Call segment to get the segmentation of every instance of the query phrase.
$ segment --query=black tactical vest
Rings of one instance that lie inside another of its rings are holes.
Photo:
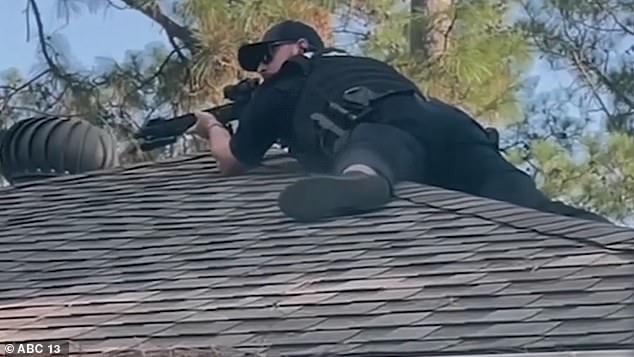
[[[344,92],[353,87],[363,86],[378,94],[388,94],[405,92],[420,93],[415,84],[385,63],[369,58],[335,54],[318,54],[309,59],[303,56],[293,57],[285,66],[284,70],[295,73],[299,72],[306,78],[296,108],[292,121],[293,138],[289,144],[290,152],[312,170],[321,171],[328,170],[331,160],[329,154],[320,141],[323,137],[322,129],[310,117],[315,113],[324,113],[328,112],[329,103],[335,103],[344,108],[354,110],[343,98]]]

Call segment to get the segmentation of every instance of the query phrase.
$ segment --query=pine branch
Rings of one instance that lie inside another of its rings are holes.
[[[593,2],[598,8],[607,13],[607,16],[609,16],[619,28],[621,30],[626,34],[629,35],[634,35],[634,31],[632,28],[628,27],[628,25],[619,20],[618,16],[612,11],[606,8],[602,3],[602,1],[598,1],[594,0]]]
[[[59,77],[64,78],[66,77],[64,71],[59,68],[54,62],[48,51],[44,32],[44,28],[42,23],[41,16],[36,0],[29,0],[30,7],[32,7],[33,12],[36,22],[38,33],[39,41],[43,56],[49,67],[50,72]]]
[[[628,97],[628,95],[619,89],[617,85],[610,79],[606,73],[602,71],[599,65],[595,64],[593,60],[584,55],[581,48],[574,48],[569,50],[571,51],[573,59],[572,60],[574,66],[581,71],[585,81],[589,83],[587,80],[587,74],[591,73],[596,76],[597,81],[610,90],[616,98],[621,100],[632,109],[634,109],[634,100]],[[570,38],[571,42],[572,38]]]
[[[582,75],[584,80],[590,87],[592,93],[595,98],[599,104],[602,110],[608,117],[612,117],[613,115],[610,111],[607,106],[602,99],[599,90],[592,80],[590,74],[587,69],[580,57],[578,52],[572,52],[572,61],[574,66],[578,68]]]
[[[179,39],[187,49],[194,53],[198,44],[191,30],[175,22],[161,11],[160,5],[153,1],[143,0],[122,0],[127,6],[140,12],[163,27],[168,37],[172,42],[174,38]]]
[[[0,113],[4,113],[11,101],[12,97],[38,80],[50,72],[50,69],[47,69],[32,78],[23,84],[16,88],[8,87],[8,85],[6,89],[10,89],[12,91],[8,94],[2,98],[2,106],[0,109]]]
[[[44,32],[44,27],[41,19],[41,15],[36,0],[28,0],[28,6],[33,10],[33,14],[36,22],[39,44],[45,60],[49,68],[43,73],[37,76],[38,78],[48,73],[61,80],[66,84],[65,88],[56,99],[54,103],[50,105],[46,110],[50,109],[62,100],[68,89],[79,86],[88,85],[91,90],[95,90],[99,85],[88,81],[83,81],[75,74],[67,72],[57,64],[55,62],[49,51],[49,45],[46,41],[46,36]],[[175,51],[173,51],[155,74],[147,80],[148,83],[162,72],[169,58],[173,55]],[[18,110],[29,111],[42,114],[47,111],[40,111],[36,109],[32,109],[14,106],[13,108]],[[132,127],[138,128],[140,126],[132,119],[124,121]],[[63,115],[68,117],[81,116],[86,116],[90,113],[75,113]],[[3,111],[8,105],[8,101],[3,105]],[[99,117],[105,124],[109,126],[109,124]],[[97,92],[97,101],[100,93]],[[143,83],[140,87],[147,85]]]
[[[162,74],[164,69],[169,62],[173,55],[177,53],[177,50],[172,50],[166,57],[158,67],[158,68],[153,75],[141,81],[141,83],[136,86],[137,90],[141,90],[147,85],[149,84],[160,75]],[[133,91],[128,92],[123,99],[124,104],[131,95],[132,95]]]

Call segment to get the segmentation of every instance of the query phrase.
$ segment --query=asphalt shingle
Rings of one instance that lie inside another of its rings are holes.
[[[634,287],[631,279],[634,268],[633,256],[612,248],[634,246],[634,231],[551,215],[441,189],[408,183],[401,184],[396,193],[409,200],[394,200],[385,210],[314,223],[296,223],[283,216],[275,206],[277,192],[300,175],[267,168],[236,178],[221,178],[209,157],[196,157],[157,164],[144,164],[103,172],[59,178],[2,190],[0,209],[4,229],[0,234],[0,339],[15,341],[56,338],[70,340],[85,351],[99,352],[112,348],[145,348],[204,347],[214,343],[249,351],[263,350],[294,356],[327,353],[357,355],[365,353],[475,354],[493,351],[631,348],[634,322]]]

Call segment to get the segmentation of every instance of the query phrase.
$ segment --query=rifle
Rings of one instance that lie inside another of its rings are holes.
[[[174,143],[183,134],[196,123],[197,119],[193,113],[189,113],[182,115],[170,118],[157,117],[147,120],[134,135],[142,151],[148,151]],[[237,120],[249,101],[254,91],[259,85],[259,80],[251,78],[243,80],[236,84],[227,86],[223,90],[224,99],[229,99],[231,102],[203,110],[203,111],[214,115],[220,123],[231,129],[228,125],[230,121]]]

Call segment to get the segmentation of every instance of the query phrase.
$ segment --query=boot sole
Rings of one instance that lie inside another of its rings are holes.
[[[319,176],[303,179],[287,187],[280,195],[278,199],[278,204],[282,212],[293,219],[300,221],[311,221],[323,218],[362,212],[376,209],[389,202],[391,198],[391,190],[387,181],[380,176],[345,176]]]

